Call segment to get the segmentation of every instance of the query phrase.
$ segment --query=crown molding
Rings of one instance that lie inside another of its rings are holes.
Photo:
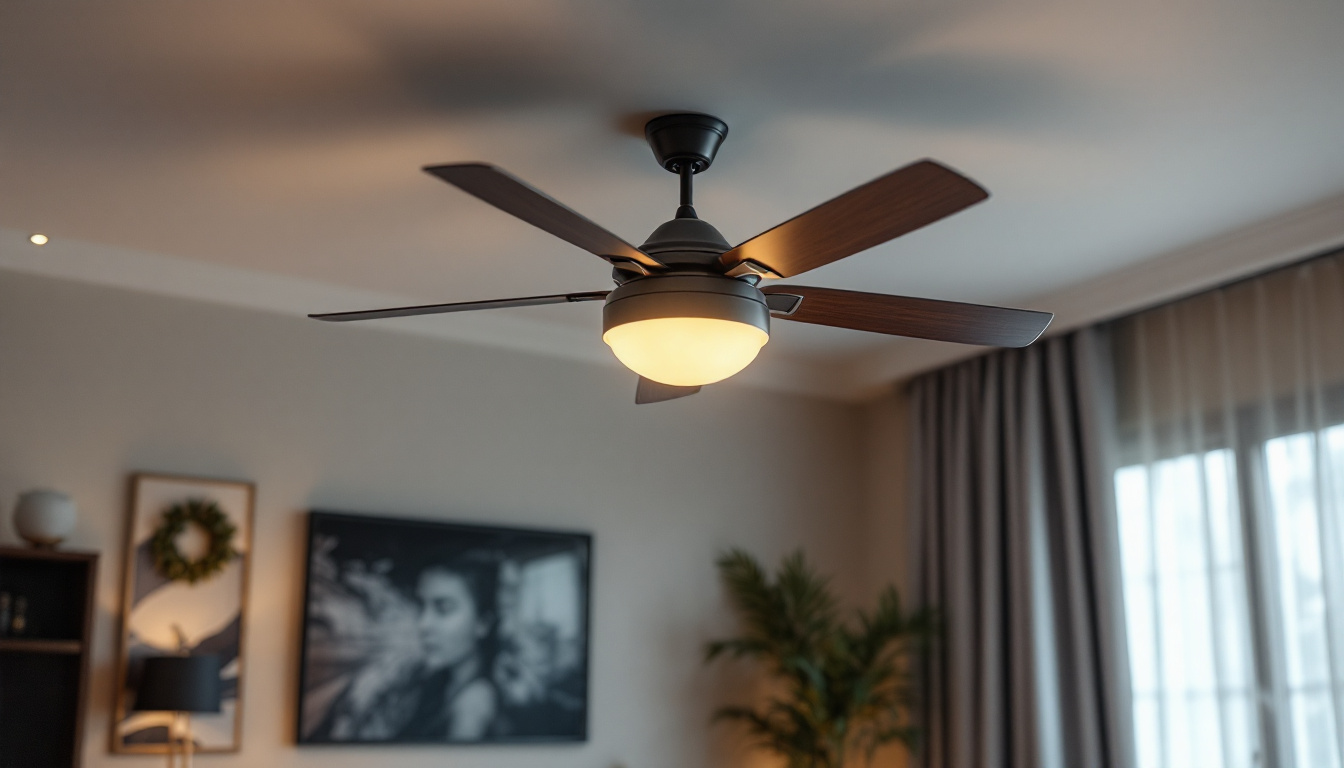
[[[1056,316],[1047,337],[1176,299],[1344,245],[1344,194],[1153,258],[1032,299],[1028,305],[1054,309]],[[338,286],[321,282],[179,259],[125,248],[56,238],[41,249],[28,243],[26,233],[0,227],[0,269],[298,317],[308,312],[421,303],[417,299]],[[872,399],[912,376],[984,353],[982,348],[902,338],[844,365],[814,363],[797,359],[765,356],[724,386],[743,386],[791,394],[854,402]],[[455,315],[451,322],[429,317],[388,320],[362,326],[369,329],[406,333],[618,368],[619,364],[595,335],[577,327],[544,323],[497,311]]]
[[[1084,326],[1120,317],[1344,246],[1344,193],[1302,208],[1157,256],[1030,300],[1025,305],[1053,310],[1056,316],[1045,336],[1059,335]],[[836,396],[857,400],[874,398],[909,377],[983,354],[981,348],[902,338],[858,361],[846,372]]]
[[[298,319],[310,312],[338,311],[356,307],[402,306],[424,302],[418,299],[333,285],[316,281],[180,259],[164,255],[56,237],[40,248],[29,243],[27,233],[0,227],[0,269],[283,315]],[[361,328],[431,337],[462,343],[503,349],[617,368],[622,367],[595,333],[571,326],[539,322],[501,311],[454,314],[450,322],[441,317],[399,318],[364,324]],[[827,369],[779,357],[762,359],[732,379],[731,384],[791,394],[836,399],[837,382]]]

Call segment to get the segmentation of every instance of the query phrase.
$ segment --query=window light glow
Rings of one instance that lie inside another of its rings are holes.
[[[717,382],[736,374],[752,362],[769,338],[768,333],[752,325],[728,320],[696,317],[670,317],[636,321],[611,328],[602,337],[625,367],[648,379],[673,386],[697,386]]]
[[[48,243],[49,239],[46,235],[39,233],[35,233],[30,235],[29,239],[31,243],[38,246],[42,246]]]

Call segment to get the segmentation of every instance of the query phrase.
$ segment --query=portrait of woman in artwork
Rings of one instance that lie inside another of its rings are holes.
[[[416,710],[399,735],[409,740],[432,740],[467,741],[483,740],[498,719],[499,695],[491,676],[497,642],[497,566],[484,563],[469,564],[461,558],[432,565],[422,570],[418,582],[419,615],[417,627],[424,667],[419,676]]]
[[[311,524],[300,725],[300,743],[462,743],[581,740],[586,734],[588,536],[467,527],[313,513]]]

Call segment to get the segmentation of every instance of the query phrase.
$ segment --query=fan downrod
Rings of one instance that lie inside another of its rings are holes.
[[[680,176],[680,205],[676,214],[677,219],[697,219],[693,204],[693,175],[708,169],[728,132],[727,123],[715,117],[699,113],[674,113],[655,118],[646,123],[645,134],[658,162],[667,170]]]

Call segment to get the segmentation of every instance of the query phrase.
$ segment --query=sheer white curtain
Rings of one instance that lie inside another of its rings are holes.
[[[1113,475],[1131,678],[1135,754],[1139,768],[1344,768],[1344,256],[1320,258],[1118,321],[1111,326],[1118,406],[1116,434],[1120,443]]]

